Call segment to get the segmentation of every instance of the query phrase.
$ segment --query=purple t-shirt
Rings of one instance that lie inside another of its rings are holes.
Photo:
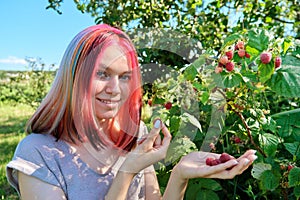
[[[13,158],[7,165],[7,177],[10,184],[19,192],[17,176],[17,171],[32,176],[52,185],[56,186],[62,189],[67,199],[72,200],[95,200],[104,199],[113,180],[116,174],[116,171],[110,169],[107,173],[101,174],[96,172],[92,169],[75,154],[70,145],[63,141],[59,140],[48,134],[30,134],[23,139],[18,145]],[[145,189],[144,172],[142,171],[133,178],[127,194],[127,199],[134,200],[145,199]]]

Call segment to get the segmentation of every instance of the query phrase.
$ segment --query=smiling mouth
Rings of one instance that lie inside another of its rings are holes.
[[[100,99],[98,98],[96,99],[102,103],[109,105],[117,104],[121,101],[119,100],[110,100]]]

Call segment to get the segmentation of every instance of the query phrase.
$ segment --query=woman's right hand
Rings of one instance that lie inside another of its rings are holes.
[[[172,136],[167,128],[160,119],[154,120],[154,125],[150,133],[146,135],[138,142],[137,147],[126,155],[126,159],[120,168],[119,171],[136,174],[145,168],[165,158]],[[163,134],[163,139],[161,139],[160,130]]]

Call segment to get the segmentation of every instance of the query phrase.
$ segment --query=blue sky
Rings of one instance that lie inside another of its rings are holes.
[[[0,70],[25,70],[27,65],[25,58],[40,58],[48,67],[51,63],[58,65],[68,44],[71,40],[78,32],[87,27],[94,24],[94,19],[88,14],[83,14],[77,10],[73,0],[65,0],[61,7],[62,15],[60,15],[51,9],[45,9],[49,2],[46,0],[4,0],[0,2],[0,22],[1,26],[0,31]]]

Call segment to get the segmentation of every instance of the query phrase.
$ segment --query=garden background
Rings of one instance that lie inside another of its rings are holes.
[[[182,156],[192,151],[203,150],[221,153],[226,152],[237,157],[250,148],[257,150],[258,158],[250,169],[232,180],[200,179],[190,180],[185,199],[298,199],[300,195],[300,125],[299,121],[300,113],[299,105],[300,101],[300,2],[295,0],[255,1],[246,0],[242,1],[195,1],[191,0],[165,1],[133,1],[129,0],[111,1],[78,0],[74,1],[79,11],[89,14],[95,19],[95,23],[106,23],[121,28],[131,36],[137,48],[143,74],[144,87],[142,118],[150,126],[153,119],[159,116],[166,122],[173,136],[173,140],[166,158],[155,166],[162,193],[169,177],[170,171]],[[39,60],[28,63],[28,70],[22,72],[0,71],[0,199],[17,199],[17,194],[7,183],[5,175],[5,165],[11,158],[18,141],[24,137],[24,127],[28,118],[46,94],[56,73],[51,67]],[[62,0],[50,0],[47,9],[54,9],[59,15]]]

